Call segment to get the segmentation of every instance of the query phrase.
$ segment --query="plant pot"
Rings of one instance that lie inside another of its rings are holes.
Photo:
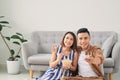
[[[17,61],[7,61],[7,70],[9,74],[16,74],[20,73],[20,61],[19,60]]]

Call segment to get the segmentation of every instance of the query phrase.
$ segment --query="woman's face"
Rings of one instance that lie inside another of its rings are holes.
[[[74,40],[73,36],[69,33],[65,36],[64,41],[64,45],[67,47],[71,47],[73,44]]]
[[[78,36],[78,45],[80,45],[83,50],[86,50],[88,46],[90,43],[90,35],[89,37],[88,33],[79,33]]]

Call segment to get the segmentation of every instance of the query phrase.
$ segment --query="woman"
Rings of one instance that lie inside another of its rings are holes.
[[[41,78],[35,79],[38,80],[59,80],[62,78],[60,77],[66,76],[70,76],[71,74],[70,70],[71,71],[75,71],[77,66],[77,59],[78,61],[77,55],[78,57],[77,52],[77,43],[75,34],[72,32],[67,32],[63,37],[62,42],[61,40],[61,45],[59,46],[53,46],[52,51],[51,49],[52,53],[52,56],[50,62],[50,67]],[[71,61],[73,62],[68,65],[66,64],[63,65],[62,61],[63,61],[66,60]]]

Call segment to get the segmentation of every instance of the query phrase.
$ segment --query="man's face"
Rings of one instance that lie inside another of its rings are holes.
[[[80,45],[83,50],[86,50],[88,46],[90,43],[90,35],[89,37],[88,33],[79,33],[78,36],[77,41],[78,39],[78,45]]]

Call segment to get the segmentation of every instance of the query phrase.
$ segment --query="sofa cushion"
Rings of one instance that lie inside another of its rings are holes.
[[[108,57],[110,55],[112,48],[115,43],[116,40],[114,40],[114,36],[113,35],[109,37],[104,41],[103,45],[102,43],[102,48],[104,57]]]
[[[41,54],[34,55],[29,57],[28,59],[28,63],[32,65],[33,64],[37,65],[37,64],[41,65],[39,64],[48,65],[50,60],[51,54],[43,53],[39,53]]]
[[[114,60],[111,58],[105,58],[104,64],[104,68],[113,68],[114,66]]]

